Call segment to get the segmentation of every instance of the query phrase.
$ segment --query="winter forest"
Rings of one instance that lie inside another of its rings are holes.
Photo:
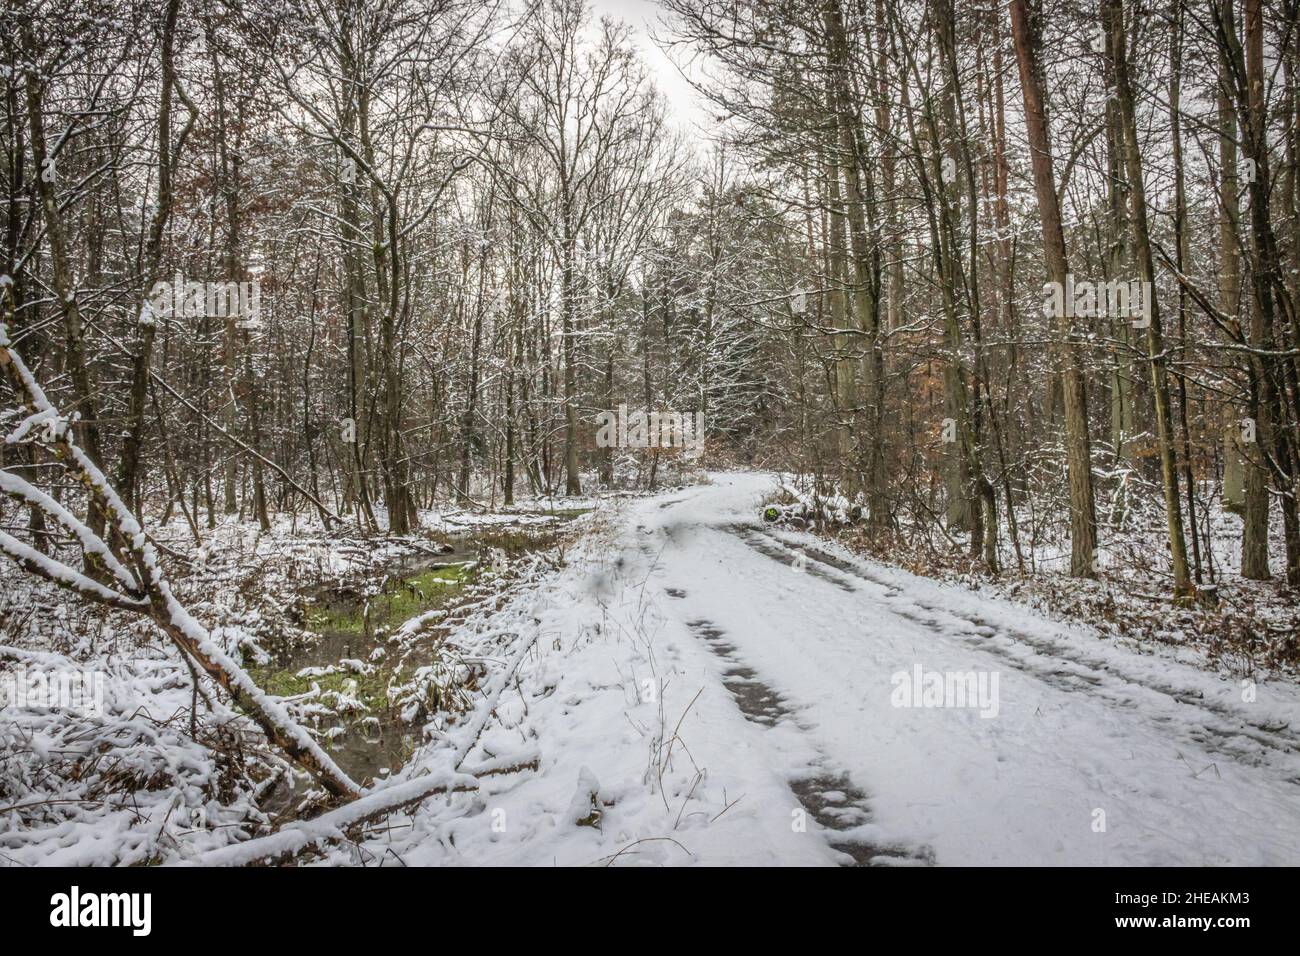
[[[8,0],[0,18],[0,865],[1208,865],[1300,862],[1300,0]]]

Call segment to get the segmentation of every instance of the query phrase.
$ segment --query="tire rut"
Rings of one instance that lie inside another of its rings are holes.
[[[1188,739],[1213,752],[1255,766],[1269,763],[1265,754],[1234,743],[1243,738],[1266,750],[1286,755],[1300,753],[1300,737],[1288,732],[1289,728],[1256,723],[1225,706],[1186,689],[1167,684],[1144,681],[1118,671],[1108,662],[1096,657],[1079,655],[1076,649],[1051,639],[990,623],[978,615],[966,615],[914,599],[910,603],[925,613],[890,605],[903,591],[895,584],[872,574],[860,565],[810,545],[795,546],[753,525],[739,524],[722,526],[756,551],[784,564],[801,554],[808,562],[807,570],[820,578],[834,577],[838,587],[855,592],[860,589],[843,580],[845,576],[886,589],[882,599],[892,614],[929,628],[943,628],[944,618],[969,626],[943,630],[945,635],[1005,661],[1010,666],[1067,692],[1088,692],[1126,709],[1138,709],[1137,701],[1106,689],[1103,674],[1126,684],[1164,695],[1177,703],[1196,707],[1230,724],[1226,727],[1207,723],[1185,732]],[[1000,637],[1020,644],[1046,659],[1041,666],[1030,663],[991,641]],[[1155,722],[1172,727],[1172,718],[1153,716]],[[1300,775],[1288,778],[1288,782],[1300,785]]]
[[[821,827],[828,844],[841,855],[844,865],[862,866],[933,865],[935,861],[932,848],[881,840],[871,825],[870,801],[867,794],[853,783],[847,773],[827,768],[822,758],[789,781],[790,788],[805,812]],[[723,674],[723,682],[747,720],[765,727],[772,727],[784,721],[800,726],[783,697],[736,657],[737,647],[728,640],[725,632],[710,620],[696,619],[687,622],[687,627],[705,642],[728,667]]]

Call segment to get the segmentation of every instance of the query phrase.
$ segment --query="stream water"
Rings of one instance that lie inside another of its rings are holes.
[[[321,587],[302,595],[302,622],[309,634],[267,649],[273,662],[254,674],[265,689],[289,700],[298,697],[318,712],[316,728],[336,763],[363,787],[400,769],[418,744],[423,716],[409,722],[403,719],[402,708],[388,698],[387,688],[411,681],[419,668],[436,663],[443,636],[440,628],[392,639],[405,621],[439,607],[454,607],[465,584],[473,580],[482,556],[504,541],[516,554],[549,546],[556,528],[576,518],[579,512],[521,515],[519,520],[462,530],[447,546],[416,552],[348,587]],[[301,785],[283,785],[267,804],[282,812],[293,812],[293,805],[301,796]],[[365,706],[361,711],[349,709],[354,700]]]
[[[402,719],[400,709],[385,696],[386,685],[412,677],[417,669],[434,662],[441,636],[416,637],[399,643],[390,639],[406,619],[446,603],[453,603],[468,570],[477,563],[478,551],[462,544],[445,554],[415,554],[384,571],[378,594],[323,590],[307,597],[304,603],[305,621],[314,638],[299,645],[278,649],[274,665],[286,674],[335,670],[318,678],[318,686],[339,686],[346,696],[360,701],[368,708],[360,713],[340,712],[338,716],[323,716],[318,727],[328,733],[328,751],[339,766],[363,786],[400,768],[415,747],[418,729]],[[441,574],[445,574],[445,585],[434,584]],[[374,668],[365,674],[362,667]]]

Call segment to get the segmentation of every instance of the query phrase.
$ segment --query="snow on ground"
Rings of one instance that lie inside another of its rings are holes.
[[[1284,682],[1248,687],[1164,649],[1143,652],[1102,640],[1088,628],[1055,624],[1020,606],[853,557],[809,535],[772,530],[757,523],[760,500],[776,486],[770,475],[717,474],[711,484],[624,503],[545,586],[517,595],[492,621],[535,642],[465,766],[524,752],[539,754],[537,768],[483,778],[479,792],[438,798],[327,859],[409,864],[830,864],[849,861],[910,864],[1189,865],[1300,863],[1300,693]],[[993,706],[897,707],[899,679],[919,666],[924,673],[970,673],[998,692]],[[404,780],[432,765],[437,744],[405,767]]]
[[[723,472],[706,485],[583,503],[586,537],[564,550],[564,567],[530,576],[499,607],[489,601],[448,639],[485,669],[473,717],[443,727],[371,800],[474,774],[478,790],[436,796],[375,826],[357,842],[330,843],[324,863],[439,864],[1064,864],[1300,864],[1300,691],[1283,680],[1245,686],[1189,649],[1125,646],[1088,627],[1062,625],[988,592],[925,579],[757,520],[761,501],[777,487],[773,475]],[[250,780],[230,788],[216,758],[236,716],[220,706],[195,743],[184,733],[190,685],[182,664],[163,648],[140,649],[144,625],[81,621],[63,602],[47,607],[48,588],[9,596],[7,657],[56,656],[61,667],[100,660],[107,675],[105,719],[57,722],[41,711],[5,713],[3,774],[22,806],[0,806],[0,863],[238,862],[254,854],[232,845],[267,828]],[[253,596],[321,577],[360,574],[398,558],[420,542],[328,538],[306,524],[258,534],[231,522],[208,538],[202,572],[180,584],[211,624],[254,629],[260,610],[235,599],[254,577]],[[923,675],[966,675],[991,696],[974,706],[899,707],[900,680],[920,669]],[[140,783],[108,793],[94,776],[74,791],[50,766],[74,767],[106,727],[119,742],[114,761]],[[174,546],[184,547],[184,527],[173,522]],[[449,525],[472,512],[448,511]]]

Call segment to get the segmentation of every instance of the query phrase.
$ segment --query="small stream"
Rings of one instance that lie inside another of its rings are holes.
[[[304,601],[304,623],[316,639],[297,646],[281,648],[275,656],[275,666],[283,672],[298,675],[310,669],[336,672],[319,676],[318,681],[343,682],[343,693],[368,705],[365,711],[322,717],[319,727],[329,733],[327,748],[336,763],[363,787],[399,769],[416,747],[419,722],[406,723],[399,708],[382,697],[385,684],[411,677],[419,667],[434,663],[441,637],[434,635],[397,642],[390,639],[405,620],[445,603],[453,603],[478,561],[478,551],[461,543],[446,553],[410,555],[384,572],[380,594],[322,589]],[[438,586],[430,573],[446,573],[447,584]],[[369,674],[362,673],[364,666],[375,669]],[[385,614],[390,602],[398,606]]]
[[[330,626],[327,622],[313,626],[312,618],[328,616],[331,620],[351,618],[364,613],[366,603],[376,596],[361,593],[355,589],[334,589],[325,587],[317,589],[304,600],[304,624],[312,633],[314,639],[300,646],[279,648],[275,656],[276,665],[284,669],[328,666],[346,658],[366,658],[371,650],[383,644],[383,637],[372,632],[381,629],[390,634],[403,621],[381,621],[374,624],[370,634]],[[401,587],[426,571],[471,566],[479,561],[479,551],[461,543],[445,553],[431,554],[418,553],[407,556],[382,572],[383,587]]]
[[[458,534],[448,543],[408,554],[388,567],[374,570],[362,581],[345,587],[323,586],[302,595],[300,623],[309,634],[267,648],[272,663],[254,669],[254,678],[269,692],[317,712],[313,728],[322,733],[322,743],[339,766],[363,788],[397,771],[420,743],[421,727],[445,701],[436,692],[403,719],[403,701],[389,701],[388,688],[407,686],[421,668],[441,663],[442,630],[435,625],[425,634],[406,635],[399,641],[392,638],[407,620],[441,607],[454,608],[465,587],[474,581],[482,559],[490,562],[498,543],[516,554],[549,546],[552,532],[581,512],[523,516],[522,520],[485,525]],[[289,814],[308,787],[296,782],[292,787],[282,784],[265,804],[275,812]]]

